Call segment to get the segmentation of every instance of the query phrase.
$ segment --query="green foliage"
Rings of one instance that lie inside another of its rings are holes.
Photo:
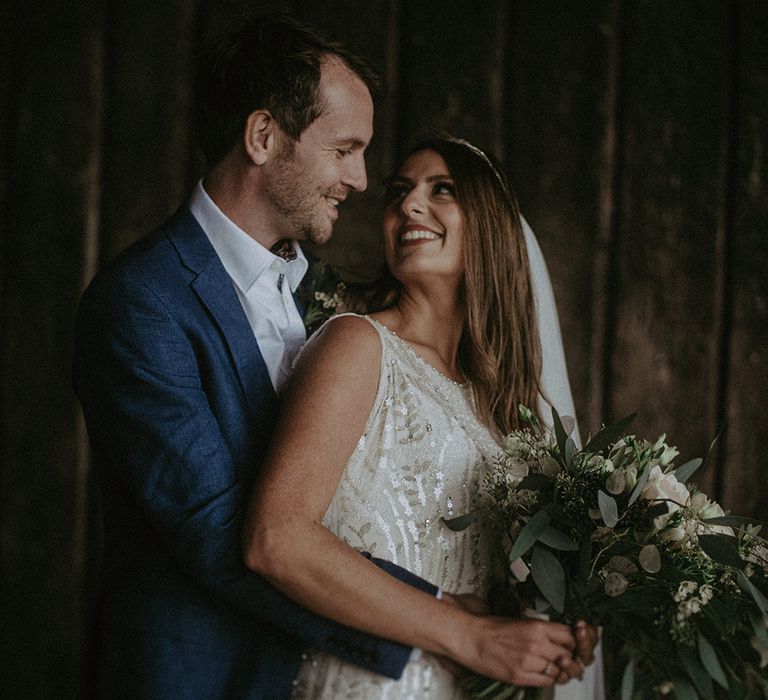
[[[512,542],[507,555],[510,560],[522,559],[532,574],[523,582],[514,582],[516,599],[537,601],[537,610],[568,624],[584,618],[605,628],[604,649],[622,671],[620,696],[624,700],[643,700],[664,693],[682,699],[731,697],[748,699],[768,696],[768,543],[759,536],[760,522],[728,514],[687,482],[704,462],[696,458],[675,469],[676,449],[666,444],[664,435],[653,443],[624,433],[635,415],[603,428],[579,452],[556,411],[552,411],[553,433],[547,433],[539,426],[514,433],[504,440],[504,453],[485,481],[484,509],[498,523],[504,523]],[[471,691],[490,700],[506,697],[511,688],[486,681]]]

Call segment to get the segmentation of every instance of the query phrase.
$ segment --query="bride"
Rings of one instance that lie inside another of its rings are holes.
[[[458,534],[447,529],[441,520],[472,510],[483,474],[499,451],[499,438],[518,426],[517,404],[535,405],[540,396],[541,353],[523,231],[516,202],[499,168],[481,151],[463,140],[433,137],[414,148],[388,184],[383,219],[387,275],[369,301],[370,315],[343,314],[328,322],[305,347],[282,397],[281,414],[259,486],[255,488],[245,530],[244,548],[247,565],[305,607],[347,625],[415,648],[400,680],[386,679],[318,651],[306,658],[295,686],[294,698],[463,698],[457,665],[514,684],[546,688],[567,682],[568,698],[601,697],[601,680],[590,668],[581,683],[584,666],[592,661],[596,635],[594,628],[488,615],[481,603],[494,577],[492,534],[478,522]],[[385,574],[359,552],[387,559],[438,586],[443,596],[433,597]]]

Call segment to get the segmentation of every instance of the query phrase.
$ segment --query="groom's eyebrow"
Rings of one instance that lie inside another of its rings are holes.
[[[335,143],[336,146],[342,146],[350,148],[367,148],[368,143],[358,138],[354,137],[350,137],[346,138],[343,137],[336,140]]]

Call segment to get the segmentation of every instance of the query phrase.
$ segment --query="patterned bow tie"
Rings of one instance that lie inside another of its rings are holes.
[[[276,255],[289,262],[296,259],[297,255],[295,248],[294,241],[288,238],[284,238],[275,243],[270,250]]]

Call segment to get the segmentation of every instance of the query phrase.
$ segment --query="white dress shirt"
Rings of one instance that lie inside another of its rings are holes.
[[[189,205],[191,212],[205,233],[231,279],[264,359],[273,386],[278,392],[288,375],[295,357],[306,340],[306,330],[292,295],[296,290],[308,268],[308,261],[298,244],[294,243],[297,255],[296,259],[287,261],[268,250],[226,217],[205,191],[200,180],[192,194]]]

